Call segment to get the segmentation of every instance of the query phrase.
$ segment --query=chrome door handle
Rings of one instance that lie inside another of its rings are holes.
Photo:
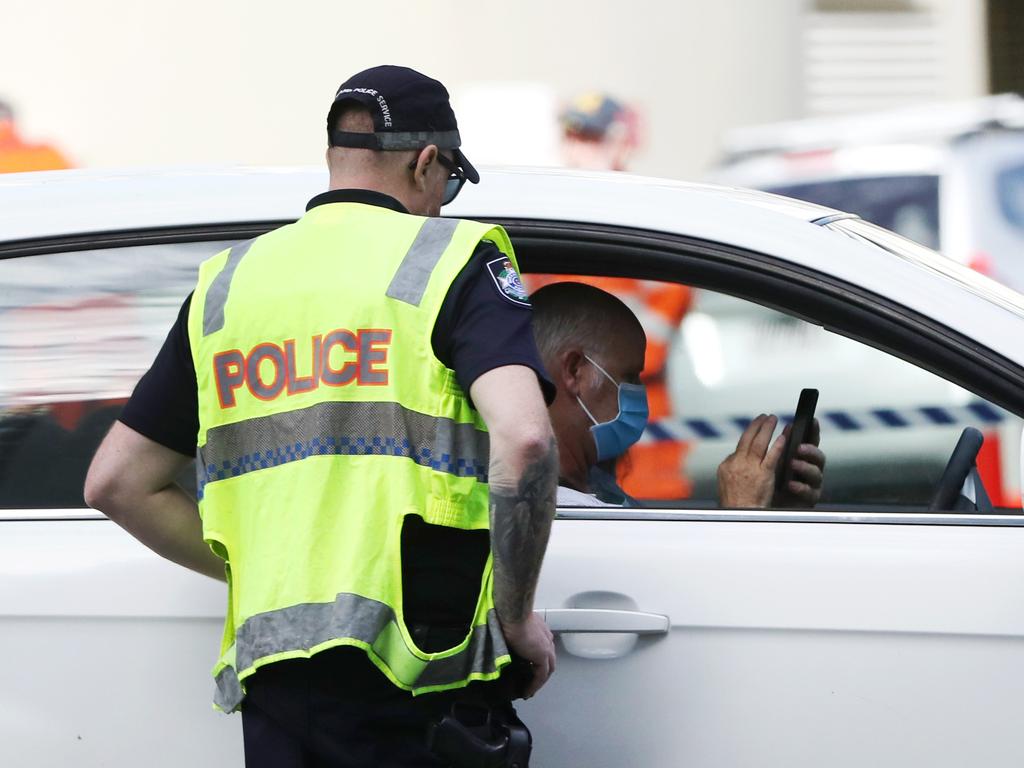
[[[633,611],[602,609],[543,609],[539,611],[550,629],[554,633],[629,633],[641,635],[667,634],[670,627],[670,621],[668,616],[658,614]]]

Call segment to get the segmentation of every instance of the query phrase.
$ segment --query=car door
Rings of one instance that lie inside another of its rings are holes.
[[[935,520],[822,512],[818,515],[738,514],[723,510],[604,513],[563,510],[554,528],[538,599],[559,638],[558,670],[549,685],[521,711],[534,733],[539,765],[590,765],[801,766],[1018,764],[1024,753],[1024,741],[1015,727],[1024,684],[1019,674],[1024,650],[1020,594],[1024,534],[1019,523],[977,519]]]
[[[92,454],[165,337],[194,281],[197,263],[230,243],[253,235],[252,226],[117,233],[0,245],[0,508],[0,678],[0,766],[117,765],[240,765],[242,761],[241,721],[211,713],[213,684],[210,672],[217,652],[226,600],[224,585],[160,559],[100,514],[86,508],[82,496],[83,479]],[[195,487],[191,474],[181,479]]]
[[[1024,615],[1024,524],[1018,504],[989,515],[929,512],[930,489],[944,470],[933,455],[950,452],[964,425],[1014,437],[1007,453],[1019,459],[1019,402],[1011,412],[983,395],[997,387],[981,361],[964,362],[978,345],[942,330],[942,349],[929,358],[922,352],[941,334],[935,324],[886,300],[766,257],[717,244],[677,242],[675,263],[666,257],[667,242],[598,227],[543,230],[511,223],[524,264],[567,273],[622,273],[622,254],[629,254],[630,276],[673,278],[709,290],[728,288],[728,299],[768,304],[842,332],[841,342],[889,347],[900,356],[866,347],[865,356],[886,355],[888,368],[869,363],[841,374],[860,378],[834,399],[826,382],[801,378],[827,374],[818,364],[800,366],[807,351],[806,333],[793,333],[791,348],[776,350],[780,370],[736,372],[748,385],[731,401],[748,407],[708,417],[677,396],[677,426],[699,417],[706,429],[687,438],[693,456],[711,429],[735,442],[737,417],[757,415],[788,369],[793,412],[800,386],[822,386],[822,445],[839,485],[816,510],[734,510],[718,508],[714,494],[694,483],[697,497],[638,508],[559,509],[536,601],[558,638],[559,666],[549,685],[520,709],[534,733],[536,765],[838,766],[873,765],[1017,765],[1024,757],[1024,740],[1015,726],[1024,689]],[[883,476],[883,484],[854,483],[844,464]],[[893,402],[870,401],[880,369]],[[968,410],[956,399],[935,402],[933,398],[962,389],[973,392]],[[917,452],[922,461],[909,482],[901,470]],[[913,416],[923,407],[936,418],[929,425]],[[745,314],[757,321],[768,311],[759,306]],[[806,280],[814,280],[814,297],[801,290]],[[893,419],[865,417],[878,410]]]

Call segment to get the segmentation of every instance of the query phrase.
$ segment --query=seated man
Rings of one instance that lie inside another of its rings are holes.
[[[603,490],[615,495],[614,477],[599,467],[613,461],[640,437],[647,420],[646,396],[638,380],[644,363],[646,339],[639,321],[622,301],[602,290],[581,283],[565,282],[548,285],[532,294],[534,334],[540,354],[558,393],[548,409],[558,444],[560,461],[559,504],[585,506],[602,504],[593,494]],[[776,469],[782,457],[789,427],[772,444],[771,437],[778,422],[777,416],[763,414],[753,419],[740,437],[735,451],[718,466],[719,503],[723,507],[765,508],[769,506],[812,507],[820,496],[826,457],[818,447],[820,429],[815,419],[809,443],[801,444],[793,461],[793,481],[778,493],[775,487]],[[619,490],[619,497],[629,504],[631,500]]]

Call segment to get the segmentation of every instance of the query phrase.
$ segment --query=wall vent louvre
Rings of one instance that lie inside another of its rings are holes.
[[[804,111],[807,116],[827,115],[876,110],[938,100],[943,96],[942,37],[935,14],[931,12],[813,12],[805,15],[803,33]]]

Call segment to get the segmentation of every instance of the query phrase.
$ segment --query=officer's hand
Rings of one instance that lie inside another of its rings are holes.
[[[524,698],[530,698],[545,684],[555,669],[555,650],[553,634],[538,613],[531,612],[524,621],[515,623],[502,623],[503,632],[509,648],[516,654],[532,664],[533,678],[524,693]]]
[[[776,469],[784,451],[785,441],[784,433],[771,444],[771,437],[778,422],[777,416],[761,414],[752,421],[740,437],[735,451],[720,464],[717,471],[720,503],[723,508],[766,508],[774,496]]]
[[[776,492],[772,502],[772,507],[814,507],[821,495],[826,459],[825,455],[820,449],[820,426],[818,420],[814,419],[807,437],[808,441],[800,445],[792,462],[793,478],[786,487]],[[788,439],[790,428],[788,425],[782,436]]]

